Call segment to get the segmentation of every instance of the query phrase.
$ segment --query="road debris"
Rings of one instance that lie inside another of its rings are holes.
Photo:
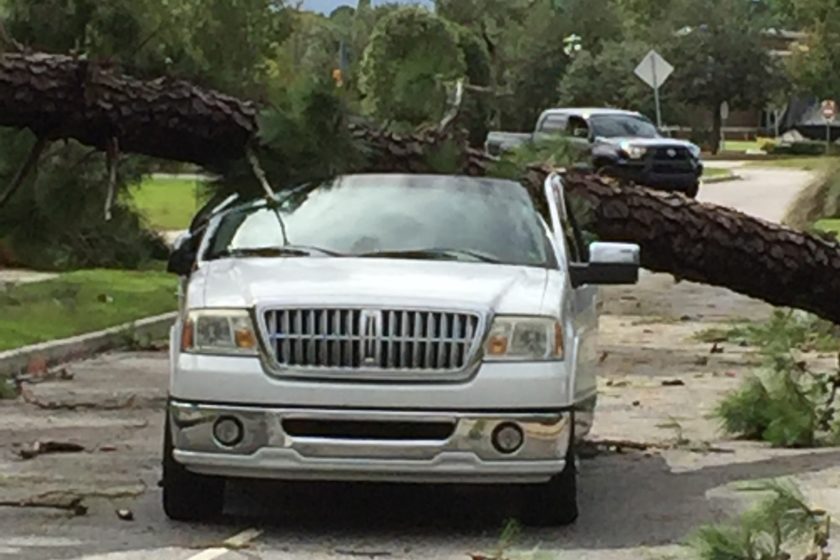
[[[125,521],[134,521],[134,515],[132,511],[128,509],[119,509],[115,511],[118,519]]]
[[[357,550],[335,549],[335,554],[343,556],[372,558],[388,557],[392,556],[392,553],[387,551],[373,551]]]
[[[83,503],[83,496],[51,493],[47,493],[42,495],[20,500],[14,500],[0,501],[0,507],[27,508],[50,509],[57,509],[71,512],[75,516],[85,516],[88,512],[88,507]]]
[[[71,442],[49,441],[36,441],[30,446],[21,448],[18,452],[19,456],[25,460],[31,459],[40,455],[58,453],[76,453],[85,451],[84,446]]]
[[[119,400],[87,401],[44,401],[39,399],[29,390],[24,387],[21,392],[21,396],[26,403],[37,407],[44,410],[97,410],[106,411],[130,409],[138,406],[138,400],[136,395],[131,395],[124,399]],[[164,403],[166,399],[158,399]],[[145,404],[152,404],[148,402]]]
[[[709,358],[705,356],[700,356],[695,359],[694,364],[695,365],[700,366],[704,366],[708,364],[709,360]]]
[[[662,380],[661,385],[666,387],[679,386],[685,386],[685,382],[683,380],[679,379],[674,379],[670,380]]]
[[[710,354],[720,354],[724,353],[724,349],[723,347],[718,344],[720,343],[715,342],[710,350]]]

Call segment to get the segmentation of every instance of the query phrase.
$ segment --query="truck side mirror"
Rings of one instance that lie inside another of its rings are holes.
[[[570,263],[570,277],[573,287],[579,287],[585,285],[610,285],[633,284],[638,282],[640,262],[640,247],[636,244],[620,243],[594,242],[589,246],[590,258],[589,263]]]
[[[190,233],[185,233],[178,237],[175,242],[167,264],[167,272],[181,276],[188,276],[192,271],[197,255],[197,250],[195,241],[193,237]]]

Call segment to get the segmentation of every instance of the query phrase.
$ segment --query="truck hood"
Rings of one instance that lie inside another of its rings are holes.
[[[684,148],[696,147],[693,143],[683,140],[662,137],[658,138],[620,137],[608,138],[599,137],[595,140],[599,143],[613,145],[619,145],[624,142],[632,143],[632,145],[646,147],[686,147]]]
[[[553,314],[559,309],[562,277],[560,271],[529,267],[443,261],[312,257],[308,258],[269,258],[225,259],[206,262],[192,275],[186,298],[190,307],[246,307],[289,304],[366,305],[381,303],[406,306],[467,307],[500,313],[533,314]],[[547,297],[549,290],[554,296]]]

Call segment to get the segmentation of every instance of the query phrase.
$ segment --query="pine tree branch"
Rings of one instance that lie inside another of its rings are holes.
[[[45,135],[37,138],[26,159],[22,164],[15,175],[9,186],[0,196],[0,209],[4,206],[22,185],[36,167],[39,160],[44,151],[50,143],[49,137]]]

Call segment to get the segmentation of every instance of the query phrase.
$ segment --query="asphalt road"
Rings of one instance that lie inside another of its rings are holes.
[[[737,165],[731,167],[733,172],[740,176],[740,180],[703,185],[698,196],[699,200],[735,208],[751,215],[779,223],[784,216],[787,209],[798,193],[814,177],[810,172],[788,169],[768,169]],[[721,166],[721,162],[708,162],[708,166]]]
[[[159,460],[162,407],[166,389],[167,363],[164,353],[118,353],[71,365],[73,381],[55,381],[33,386],[33,395],[44,402],[116,403],[117,410],[44,410],[22,403],[0,403],[0,502],[26,501],[63,503],[74,496],[82,496],[89,511],[80,517],[52,507],[0,507],[0,559],[142,559],[183,560],[392,558],[399,559],[466,559],[470,553],[493,553],[507,520],[516,517],[521,505],[508,488],[477,492],[473,489],[236,484],[229,490],[227,518],[216,524],[169,523],[160,509]],[[746,479],[802,473],[822,473],[817,489],[824,497],[838,487],[838,453],[775,453],[746,446],[731,455],[699,455],[693,452],[604,454],[582,462],[580,489],[581,517],[573,527],[550,530],[521,529],[507,557],[541,558],[626,559],[680,557],[685,551],[678,547],[698,524],[720,520],[739,504],[727,485]],[[684,284],[673,286],[667,278],[647,276],[640,288],[613,293],[612,315],[604,318],[604,377],[629,382],[625,389],[605,388],[594,433],[600,436],[662,440],[672,436],[661,424],[680,414],[686,437],[711,440],[717,437],[714,424],[705,418],[722,387],[732,387],[736,379],[710,379],[721,370],[740,372],[746,358],[742,351],[712,357],[706,366],[695,366],[697,353],[709,355],[707,348],[685,341],[703,325],[676,321],[688,303],[694,309],[713,308],[720,291]],[[705,186],[700,200],[726,205],[775,221],[810,176],[799,171],[738,169],[744,180]],[[19,446],[45,439],[80,441],[88,451],[82,454],[46,455],[26,462],[18,459]],[[657,379],[664,374],[684,378],[692,390],[662,389]],[[134,521],[119,521],[115,509],[130,508]],[[727,313],[737,313],[738,295],[727,304]]]

